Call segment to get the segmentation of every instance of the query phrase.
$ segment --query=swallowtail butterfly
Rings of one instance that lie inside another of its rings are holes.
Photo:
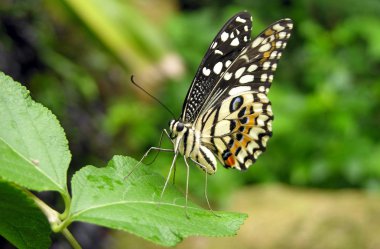
[[[199,67],[184,102],[182,114],[178,120],[171,120],[169,124],[169,133],[165,131],[170,137],[174,145],[175,155],[171,169],[179,153],[183,155],[188,168],[186,159],[189,158],[210,175],[217,171],[217,159],[227,168],[234,168],[240,170],[245,170],[252,165],[266,148],[268,139],[272,136],[272,125],[273,115],[270,102],[267,96],[279,60],[290,36],[293,25],[291,19],[282,19],[272,24],[251,41],[252,16],[246,12],[241,12],[229,19],[212,42]]]

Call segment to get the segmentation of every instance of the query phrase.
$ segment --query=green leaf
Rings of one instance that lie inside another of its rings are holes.
[[[49,248],[50,242],[50,235],[51,231],[50,226],[45,216],[35,204],[33,200],[31,199],[19,189],[12,186],[8,183],[0,181],[0,235],[7,239],[11,243],[18,248]]]
[[[71,157],[68,147],[68,143],[63,130],[55,116],[46,108],[40,104],[35,102],[30,98],[29,93],[26,88],[21,85],[2,73],[0,73],[0,174],[2,178],[28,188],[39,191],[50,190],[55,190],[62,193],[66,191],[66,173]]]
[[[183,195],[172,186],[168,187],[161,201],[160,196],[165,180],[159,175],[153,172],[146,166],[139,166],[125,181],[124,178],[138,162],[128,157],[116,156],[109,163],[106,168],[96,168],[92,166],[87,166],[75,174],[72,181],[72,192],[73,196],[70,221],[84,221],[112,228],[124,230],[156,243],[167,246],[172,246],[178,243],[184,238],[190,236],[231,236],[235,234],[248,215],[229,212],[216,212],[218,216],[192,203],[188,204],[188,212],[189,218],[186,217],[184,205],[185,201]]]

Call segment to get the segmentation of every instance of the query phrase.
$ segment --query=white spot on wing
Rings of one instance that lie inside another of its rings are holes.
[[[256,142],[252,141],[250,142],[249,143],[247,147],[248,151],[248,152],[252,154],[254,149],[258,149],[259,147],[259,146]]]
[[[242,67],[238,69],[235,73],[235,76],[236,80],[238,78],[240,78],[240,77],[244,72],[246,68],[244,67]]]
[[[257,150],[253,155],[256,160],[258,157],[262,152],[261,150]]]
[[[263,70],[267,70],[270,66],[271,63],[269,61],[265,61],[263,64]]]
[[[214,42],[211,47],[213,49],[217,46],[217,42]]]
[[[246,31],[248,31],[248,26],[246,24],[244,27],[244,31],[248,32]]]
[[[262,37],[258,37],[252,42],[251,47],[253,48],[259,45],[264,39]]]
[[[205,76],[209,76],[211,71],[212,70],[205,68],[207,67],[203,67],[202,72]]]
[[[253,106],[253,111],[256,113],[262,113],[263,109],[262,110],[263,104],[261,103],[253,103],[252,108]]]
[[[231,63],[230,59],[229,61],[228,59],[225,63],[225,67],[229,67]]]
[[[257,96],[259,97],[260,101],[260,102],[264,103],[268,103],[269,101],[268,97],[263,93],[258,93]]]
[[[231,41],[230,45],[233,46],[238,46],[239,45],[239,41],[237,37]]]
[[[232,73],[230,73],[226,72],[224,76],[224,80],[228,81],[229,80],[231,79],[232,75]]]
[[[264,82],[267,80],[267,74],[263,73],[265,74],[262,74],[260,79],[263,83]]]
[[[254,140],[258,140],[258,134],[264,133],[266,131],[262,128],[258,127],[252,127],[249,133],[249,134]]]
[[[219,75],[222,69],[223,65],[223,63],[222,62],[218,62],[213,68],[214,73],[218,75],[218,73]]]
[[[249,159],[245,161],[245,165],[247,168],[253,164],[252,160],[250,159]]]
[[[218,54],[223,55],[223,52],[217,49],[217,50],[214,51],[215,54]]]
[[[253,65],[249,66],[248,70],[246,71],[251,72],[252,72],[256,70],[258,67],[256,64],[251,64]]]
[[[269,136],[263,136],[262,139],[262,143],[264,147],[267,145],[267,141],[269,140]]]
[[[266,109],[267,109],[267,112],[272,114],[272,109],[270,105],[268,105]]]
[[[252,75],[245,75],[241,77],[239,81],[239,82],[243,84],[251,82],[254,80],[254,76]]]
[[[258,118],[256,119],[257,125],[257,126],[264,127],[265,125],[264,121],[262,119]],[[261,114],[260,116],[262,116]]]
[[[270,43],[267,43],[263,45],[257,50],[260,52],[264,52],[268,51],[271,47]]]
[[[229,95],[232,95],[230,96],[234,95],[244,92],[252,90],[251,89],[251,87],[249,86],[240,86],[232,88],[229,92]]]
[[[273,28],[274,30],[279,32],[285,29],[284,28],[284,27],[279,24],[277,24],[273,26]]]
[[[229,34],[228,36],[228,33],[224,32],[221,34],[221,38],[222,42],[225,42],[228,38]]]
[[[277,55],[277,51],[273,51],[270,55],[270,59],[275,59]]]
[[[277,67],[277,63],[273,63],[271,68],[273,72],[274,71],[275,71]]]
[[[246,21],[246,20],[239,17],[239,15],[236,19],[236,23],[237,22],[245,23]]]
[[[280,32],[279,34],[279,38],[282,39],[284,39],[286,36],[286,32]]]

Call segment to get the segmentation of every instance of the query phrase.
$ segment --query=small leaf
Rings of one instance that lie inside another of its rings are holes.
[[[51,243],[50,238],[51,228],[45,216],[30,198],[20,190],[12,186],[8,183],[0,181],[0,235],[7,239],[11,243],[18,248],[48,248]]]
[[[63,130],[55,116],[46,108],[40,104],[35,102],[30,98],[29,93],[26,88],[15,82],[11,78],[0,72],[0,174],[2,178],[28,188],[39,191],[50,190],[56,190],[62,193],[66,190],[66,173],[71,157],[68,147],[68,143]]]
[[[106,168],[96,168],[92,166],[87,166],[75,174],[72,181],[72,191],[73,197],[71,209],[71,220],[88,222],[108,227],[127,231],[156,243],[167,246],[172,246],[178,243],[184,238],[190,236],[233,236],[248,215],[229,212],[216,212],[218,216],[192,203],[188,203],[188,212],[189,218],[186,217],[184,205],[185,201],[183,195],[172,186],[168,186],[161,201],[160,196],[164,183],[164,179],[144,165],[135,170],[125,181],[124,178],[138,162],[128,157],[116,156],[109,163]]]

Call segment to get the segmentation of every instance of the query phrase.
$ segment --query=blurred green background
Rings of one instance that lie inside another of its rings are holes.
[[[53,111],[65,129],[73,156],[71,174],[86,164],[102,166],[115,154],[129,155],[139,159],[150,146],[158,145],[160,133],[171,117],[164,109],[130,83],[130,75],[134,75],[137,83],[157,97],[179,116],[184,98],[198,66],[208,46],[225,21],[239,11],[247,10],[253,15],[253,35],[260,33],[266,26],[279,19],[288,17],[293,19],[295,26],[292,36],[281,60],[269,96],[272,102],[275,116],[273,127],[274,134],[266,151],[254,166],[244,173],[225,169],[221,165],[215,176],[209,178],[209,196],[215,209],[251,210],[246,207],[236,208],[234,198],[243,191],[262,191],[255,186],[274,186],[273,199],[290,189],[320,189],[326,196],[342,189],[350,189],[364,196],[378,197],[380,187],[380,0],[348,0],[336,1],[320,0],[226,1],[124,0],[66,0],[62,1],[34,0],[21,1],[0,0],[0,70],[27,86],[33,98]],[[204,206],[204,175],[194,165],[190,174],[190,196],[194,200]],[[173,155],[162,153],[150,167],[166,176]],[[184,162],[178,160],[176,184],[183,189],[185,178]],[[256,248],[318,248],[302,244],[289,246],[285,243],[271,247],[260,244]],[[380,248],[379,240],[365,244],[369,239],[362,239],[361,248]],[[322,248],[350,248],[343,245],[356,245],[351,242],[333,247],[329,245]],[[254,200],[255,192],[241,196]],[[162,147],[171,147],[170,142],[165,141]],[[378,224],[370,231],[380,231]],[[249,243],[241,248],[255,248]],[[197,244],[189,242],[187,249]],[[347,237],[356,232],[350,230]],[[285,203],[294,203],[291,198]],[[365,207],[363,214],[368,215]]]

